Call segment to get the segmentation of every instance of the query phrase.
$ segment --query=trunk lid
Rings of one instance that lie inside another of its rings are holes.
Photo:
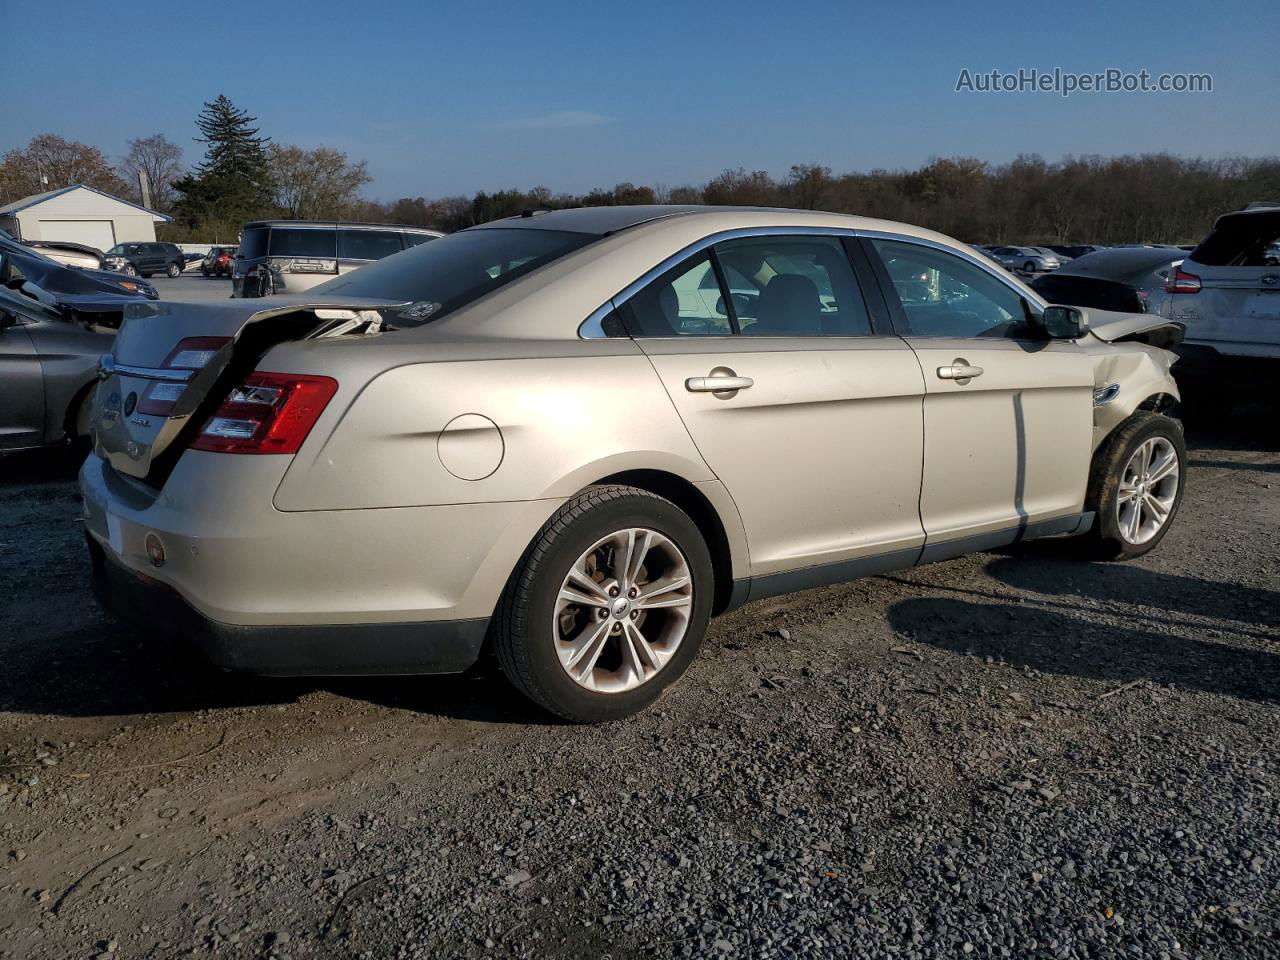
[[[254,367],[267,349],[284,341],[329,336],[361,336],[379,331],[382,320],[376,309],[389,305],[385,300],[337,300],[319,302],[278,298],[270,300],[231,300],[202,303],[143,302],[130,305],[111,353],[101,358],[91,421],[95,453],[120,472],[158,485],[199,424],[233,385]],[[184,340],[183,354],[170,360]]]

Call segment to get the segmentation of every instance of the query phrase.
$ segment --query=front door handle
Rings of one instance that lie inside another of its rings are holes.
[[[940,379],[953,380],[962,385],[974,378],[982,375],[985,371],[982,367],[970,364],[963,358],[956,358],[951,365],[938,367],[936,371],[937,375]]]
[[[732,369],[725,367],[715,367],[707,377],[692,377],[685,380],[685,387],[689,392],[702,393],[711,393],[721,398],[732,395],[739,390],[750,388],[755,383],[752,378],[739,376]]]

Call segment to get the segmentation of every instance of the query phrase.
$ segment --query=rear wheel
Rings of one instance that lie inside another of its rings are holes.
[[[201,275],[207,278],[211,275],[210,274],[208,268],[202,265],[201,268]]]
[[[1087,552],[1094,559],[1123,560],[1135,558],[1152,550],[1169,531],[1181,503],[1186,465],[1185,443],[1181,427],[1177,421],[1161,414],[1139,411],[1124,422],[1096,453],[1091,472],[1086,504],[1096,515],[1094,527],[1082,540]]]
[[[494,621],[493,644],[504,673],[521,692],[550,711],[575,722],[599,722],[628,716],[646,707],[683,674],[695,656],[709,620],[714,576],[708,547],[693,521],[674,504],[649,492],[625,486],[599,486],[586,489],[563,506],[540,531],[508,583]]]

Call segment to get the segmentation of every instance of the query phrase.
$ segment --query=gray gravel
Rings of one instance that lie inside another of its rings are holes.
[[[72,468],[52,457],[0,463],[0,793],[0,957],[501,957],[1280,957],[1280,769],[1273,750],[1280,730],[1280,465],[1273,410],[1240,415],[1234,427],[1193,438],[1189,489],[1177,527],[1154,555],[1129,565],[1075,564],[1045,550],[979,556],[751,606],[717,622],[687,678],[644,716],[591,729],[556,724],[514,696],[499,675],[312,683],[235,677],[210,671],[178,643],[139,636],[104,621],[89,600]]]

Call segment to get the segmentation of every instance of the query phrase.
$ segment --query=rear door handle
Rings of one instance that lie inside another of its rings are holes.
[[[937,375],[940,379],[953,380],[962,384],[984,373],[984,369],[979,366],[969,364],[967,360],[960,358],[956,358],[951,365],[938,367],[936,371]]]
[[[738,376],[734,371],[724,367],[717,367],[711,371],[711,375],[704,377],[694,377],[686,379],[685,386],[689,392],[702,393],[731,393],[752,387],[754,383],[753,378]]]

